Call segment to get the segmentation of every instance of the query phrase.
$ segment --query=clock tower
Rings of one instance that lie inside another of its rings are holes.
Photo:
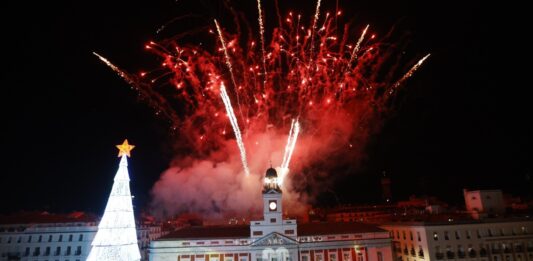
[[[290,237],[295,238],[297,234],[296,231],[296,220],[283,220],[282,203],[282,191],[279,185],[277,173],[275,169],[271,167],[266,172],[263,184],[262,196],[263,198],[263,220],[257,221],[251,221],[251,237],[256,238],[265,236],[274,232]]]
[[[263,208],[264,220],[269,222],[273,224],[282,224],[282,192],[279,186],[277,173],[275,169],[271,167],[267,170],[265,175],[263,189],[262,193],[263,197]]]

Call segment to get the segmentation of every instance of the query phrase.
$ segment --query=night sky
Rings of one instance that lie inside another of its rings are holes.
[[[2,67],[0,80],[2,89],[2,119],[0,185],[0,212],[37,209],[61,212],[80,210],[102,213],[119,162],[115,146],[126,138],[135,145],[129,167],[134,204],[138,210],[148,205],[151,187],[172,159],[172,139],[165,121],[157,117],[149,107],[137,100],[135,92],[91,53],[97,51],[128,71],[135,72],[155,67],[157,58],[143,49],[144,44],[153,38],[158,27],[176,17],[190,12],[205,17],[206,23],[219,16],[224,24],[229,14],[218,1],[180,1],[162,0],[141,2],[96,0],[67,2],[55,1],[35,4],[23,3],[2,8]],[[370,139],[363,168],[346,170],[353,173],[334,184],[328,193],[319,197],[321,203],[350,202],[375,202],[379,200],[379,175],[385,170],[392,177],[394,197],[401,200],[411,195],[434,195],[451,202],[460,200],[462,188],[499,188],[514,195],[527,195],[531,190],[533,145],[529,97],[508,68],[511,64],[494,61],[514,51],[509,43],[496,47],[503,36],[491,27],[493,17],[482,11],[482,1],[358,1],[338,0],[346,15],[352,16],[356,25],[370,23],[375,31],[383,34],[394,26],[408,34],[410,47],[405,54],[419,57],[428,52],[432,53],[431,59],[408,81],[400,103],[381,131]],[[282,9],[300,10],[310,17],[314,7],[309,0],[281,1]],[[256,18],[255,1],[235,0],[233,6]],[[268,33],[275,19],[273,1],[264,1]],[[323,10],[334,10],[335,0],[323,0]],[[207,25],[205,24],[176,26],[175,32]]]

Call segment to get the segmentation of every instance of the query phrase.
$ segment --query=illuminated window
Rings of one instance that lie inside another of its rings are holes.
[[[349,252],[343,252],[343,261],[347,261],[351,260],[351,253]]]
[[[337,261],[337,255],[334,253],[330,253],[329,256],[329,260],[332,261]]]

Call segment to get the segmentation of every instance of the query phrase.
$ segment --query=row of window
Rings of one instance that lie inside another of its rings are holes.
[[[477,238],[497,236],[505,236],[521,234],[528,234],[528,229],[524,225],[519,229],[512,228],[510,235],[504,228],[500,228],[497,232],[496,229],[489,228],[486,230],[479,230],[481,229],[476,230],[476,236]],[[460,230],[453,231],[453,235],[456,240],[460,240],[463,236]],[[450,232],[444,230],[443,235],[444,240],[450,240],[451,236]],[[466,239],[472,239],[472,234],[470,230],[465,230],[464,235]],[[439,241],[439,232],[433,232],[433,237],[434,241]]]
[[[43,240],[47,237],[42,235],[36,236],[30,235],[24,240],[23,240],[23,236],[19,236],[17,240],[16,239],[16,243],[22,243],[23,241],[28,243],[38,243],[43,242]],[[9,244],[13,243],[14,239],[11,235],[7,239],[6,243]],[[54,235],[48,235],[47,238],[47,242],[53,242]],[[74,235],[69,233],[68,238],[68,242],[72,242],[74,239]],[[79,234],[77,238],[79,242],[83,241],[84,236],[82,235],[84,234]],[[57,242],[62,242],[63,240],[63,236],[61,233],[57,238]],[[3,237],[0,237],[0,243],[4,242],[3,241]]]
[[[412,244],[410,248],[409,249],[407,243],[402,249],[402,245],[398,243],[395,243],[394,246],[394,250],[398,253],[402,253],[406,255],[411,255],[414,257],[419,256],[417,257],[424,258],[424,253],[423,249],[421,245],[418,246],[418,250],[417,252]]]
[[[526,252],[533,252],[533,242],[528,242],[527,248],[525,248],[523,243],[505,244],[495,243],[490,246],[490,250],[487,245],[480,244],[477,251],[471,244],[466,249],[461,245],[457,246],[456,251],[450,246],[446,246],[446,249],[441,249],[439,245],[435,247],[435,253],[436,259],[442,259],[445,257],[449,259],[470,257],[468,258],[486,257],[489,253],[493,255],[505,254],[509,254],[513,253],[518,254]],[[531,253],[528,255],[532,255]]]
[[[66,249],[62,253],[62,248],[58,246],[58,248],[57,246],[53,252],[51,247],[46,247],[41,253],[41,247],[35,247],[33,251],[31,251],[30,247],[26,247],[25,251],[22,256],[64,256],[62,255],[67,256],[73,255],[78,256],[82,255],[82,248],[81,246],[77,246],[75,251],[73,253],[72,251],[72,247],[70,246],[66,247]]]
[[[477,238],[481,238],[486,236],[490,237],[495,236],[505,236],[523,234],[528,234],[528,228],[524,226],[519,228],[515,228],[511,229],[510,233],[503,228],[500,228],[497,232],[496,229],[479,230],[481,229],[476,230],[476,234]],[[467,240],[472,238],[472,230],[459,231],[461,230],[456,230],[451,233],[447,231],[443,231],[443,236],[444,240],[449,240],[453,237],[457,240],[461,239],[464,236]],[[407,231],[409,240],[414,241],[414,236],[413,231],[408,231],[392,230],[392,238],[407,240]],[[436,242],[439,240],[439,232],[434,231],[433,234],[433,238]],[[420,242],[421,240],[421,234],[417,230],[416,235],[416,240]]]
[[[343,256],[342,260],[338,260],[341,261],[351,261],[351,253],[349,252],[343,252]],[[322,253],[315,253],[314,258],[315,261],[324,261]],[[329,253],[328,258],[329,256],[329,261],[337,261],[337,253]],[[357,251],[356,256],[356,261],[364,261],[363,254]],[[379,261],[383,261],[384,259],[382,252],[378,251],[377,252],[377,260]],[[301,261],[310,261],[308,255],[302,254],[301,259]]]

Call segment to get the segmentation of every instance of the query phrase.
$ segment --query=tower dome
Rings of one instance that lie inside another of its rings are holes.
[[[275,169],[271,167],[272,168],[267,169],[266,173],[265,178],[275,178],[279,177],[277,175],[277,173]]]
[[[274,191],[281,192],[281,190],[278,183],[278,176],[276,171],[274,168],[270,167],[271,168],[267,169],[264,180],[264,183],[263,192],[271,191],[273,190]]]

